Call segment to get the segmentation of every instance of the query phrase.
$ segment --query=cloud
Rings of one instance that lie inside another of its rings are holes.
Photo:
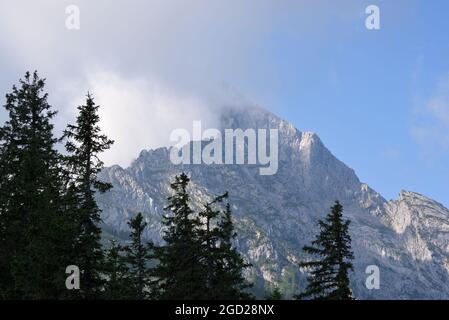
[[[57,126],[58,132],[73,119],[76,105],[81,103],[87,90],[91,90],[101,105],[102,127],[117,142],[112,150],[105,154],[106,163],[127,165],[141,150],[166,145],[171,126],[190,128],[192,120],[200,119],[206,123],[214,123],[214,106],[228,103],[231,99],[224,94],[222,88],[228,86],[251,96],[251,100],[265,106],[270,94],[270,89],[278,85],[279,76],[272,64],[270,44],[276,44],[275,35],[290,34],[292,41],[299,43],[308,39],[324,39],[315,35],[326,30],[322,21],[330,18],[327,13],[342,9],[341,4],[329,5],[327,1],[286,1],[281,3],[277,0],[223,1],[197,0],[115,0],[42,0],[38,1],[20,0],[1,0],[0,5],[0,70],[0,92],[7,92],[27,70],[38,70],[40,75],[47,78],[47,90],[50,94],[49,100],[59,112]],[[77,5],[80,10],[80,30],[67,30],[65,22],[67,15],[65,10],[68,5]],[[0,110],[0,120],[5,118],[5,112]]]
[[[147,78],[128,78],[116,73],[104,71],[96,71],[86,76],[85,92],[90,91],[94,96],[96,103],[100,105],[100,124],[102,131],[115,141],[113,147],[104,153],[102,158],[107,165],[118,164],[125,167],[144,149],[149,149],[174,144],[168,140],[173,129],[182,128],[192,131],[193,120],[201,120],[204,128],[216,128],[218,124],[217,114],[211,106],[195,96],[187,95],[180,95],[167,87],[162,87],[159,81],[154,81]],[[85,97],[80,95],[73,98],[71,105],[75,106],[84,102]],[[75,108],[71,108],[70,115],[65,114],[64,119],[75,118]]]
[[[80,72],[86,65],[97,66],[123,73],[138,75],[152,74],[172,84],[193,91],[201,92],[213,85],[224,82],[232,83],[248,75],[248,66],[253,65],[256,50],[262,42],[276,19],[282,6],[277,5],[277,1],[268,1],[264,0],[243,2],[232,0],[230,2],[202,0],[197,1],[175,0],[170,1],[160,0],[117,0],[113,2],[104,0],[38,1],[10,0],[2,0],[0,6],[0,46],[2,50],[2,58],[20,66],[20,74],[29,68],[36,68],[50,78],[68,75],[72,77],[81,76]],[[66,14],[65,7],[72,4],[79,6],[81,26],[80,30],[68,30],[65,25]],[[271,70],[267,65],[260,73],[264,72],[269,80]]]
[[[77,105],[83,103],[85,93],[90,89],[101,106],[101,125],[105,132],[116,141],[112,149],[104,154],[106,164],[118,164],[125,166],[143,150],[169,145],[169,134],[173,128],[191,128],[193,120],[202,120],[204,128],[217,126],[216,106],[230,101],[223,93],[222,86],[239,87],[238,81],[249,74],[247,66],[254,60],[253,50],[261,40],[267,27],[266,22],[275,8],[275,1],[264,1],[242,4],[236,1],[234,6],[220,1],[186,1],[182,0],[166,1],[118,0],[113,2],[101,0],[93,1],[82,0],[64,1],[43,0],[39,1],[8,0],[0,2],[0,48],[2,52],[0,66],[9,66],[8,73],[2,73],[0,85],[1,92],[7,92],[26,70],[38,70],[41,76],[46,77],[50,103],[59,111],[56,126],[57,132],[61,132],[67,123],[73,122]],[[81,26],[80,31],[68,30],[65,26],[65,7],[71,4],[79,5]],[[271,78],[267,70],[259,70],[266,73],[267,79]]]
[[[424,102],[418,104],[414,111],[411,133],[416,142],[425,148],[428,152],[438,149],[449,150],[449,74],[440,80],[436,87],[434,94]]]
[[[178,87],[201,94],[217,85],[224,83],[239,87],[242,91],[257,95],[257,88],[267,88],[276,83],[277,72],[269,62],[271,48],[265,47],[277,35],[294,34],[292,41],[302,42],[306,39],[317,39],[319,33],[325,32],[323,20],[330,19],[326,13],[344,10],[341,4],[331,5],[326,1],[286,1],[281,3],[275,0],[225,1],[195,0],[117,0],[113,2],[106,0],[42,0],[38,1],[20,0],[1,0],[0,5],[0,48],[2,52],[1,61],[18,66],[14,79],[29,69],[37,69],[47,77],[58,81],[82,76],[81,71],[87,66],[95,66],[123,74],[140,76],[153,75],[174,87]],[[68,30],[65,25],[66,7],[73,4],[80,8],[80,30]]]

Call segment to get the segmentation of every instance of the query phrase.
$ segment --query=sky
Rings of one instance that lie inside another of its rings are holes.
[[[419,192],[449,206],[449,18],[449,2],[445,0],[405,0],[385,1],[343,0],[339,1],[211,0],[94,0],[0,0],[0,94],[4,96],[27,70],[38,70],[41,76],[46,78],[50,104],[60,111],[55,121],[57,131],[73,120],[77,105],[82,103],[86,92],[91,91],[100,105],[103,130],[117,142],[104,156],[105,163],[127,166],[142,150],[167,145],[172,128],[191,128],[193,120],[202,119],[203,127],[215,127],[218,106],[244,100],[271,111],[294,124],[300,131],[315,131],[334,155],[355,170],[360,179],[388,199],[396,198],[401,189]],[[380,30],[368,30],[365,25],[367,5],[377,5],[380,11]],[[80,28],[69,30],[66,25],[68,5],[75,5],[79,8]],[[3,109],[0,113],[1,123],[7,118]]]

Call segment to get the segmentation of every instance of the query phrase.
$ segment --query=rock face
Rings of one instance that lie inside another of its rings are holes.
[[[247,276],[255,283],[255,290],[262,297],[265,289],[277,284],[288,297],[305,287],[305,273],[297,267],[297,262],[306,258],[300,248],[310,242],[317,232],[317,220],[324,217],[335,200],[339,200],[344,207],[344,215],[352,221],[350,229],[355,257],[354,270],[351,274],[352,289],[357,299],[449,299],[449,211],[438,203],[417,193],[402,191],[399,196],[399,200],[387,201],[367,185],[360,182],[353,170],[334,157],[315,133],[298,131],[292,125],[270,113],[258,108],[234,109],[223,109],[221,117],[222,129],[272,128],[279,130],[279,166],[276,175],[259,175],[259,165],[173,165],[169,159],[170,149],[143,150],[136,160],[126,169],[116,166],[108,167],[101,173],[101,178],[115,185],[111,192],[97,196],[101,207],[105,231],[122,238],[127,230],[126,221],[138,212],[143,213],[149,225],[146,236],[156,242],[161,241],[161,217],[166,200],[170,194],[169,183],[175,175],[183,171],[187,172],[192,180],[193,201],[196,206],[210,195],[217,195],[228,189],[233,208],[238,236],[237,247],[254,266]],[[380,273],[380,288],[370,290],[364,285],[368,276],[365,272],[369,265],[378,266]]]

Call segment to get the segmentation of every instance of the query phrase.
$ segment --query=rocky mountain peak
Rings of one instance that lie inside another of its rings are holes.
[[[192,181],[192,203],[197,204],[207,199],[207,195],[216,195],[228,190],[233,207],[238,236],[237,247],[253,265],[251,277],[256,280],[255,287],[262,297],[265,289],[275,285],[281,287],[287,297],[305,286],[306,276],[297,266],[297,262],[306,258],[301,248],[310,242],[317,231],[317,221],[325,215],[335,200],[340,200],[344,207],[344,215],[351,220],[350,229],[355,257],[355,269],[351,276],[353,289],[357,298],[375,299],[428,298],[449,298],[449,211],[440,204],[420,194],[408,191],[401,191],[398,200],[388,201],[366,184],[361,183],[353,170],[334,156],[314,132],[300,132],[290,123],[258,107],[240,108],[223,108],[221,116],[221,129],[279,129],[279,169],[275,175],[261,177],[257,168],[244,165],[173,165],[169,158],[169,148],[143,151],[130,167],[125,169],[115,166],[105,169],[101,174],[103,180],[111,182],[114,186],[113,190],[98,197],[106,230],[119,238],[127,229],[126,221],[138,212],[142,212],[148,222],[147,237],[157,242],[161,241],[161,217],[167,198],[171,193],[169,186],[171,179],[182,171],[187,172]],[[381,290],[366,289],[366,267],[373,264],[379,267],[381,274]]]

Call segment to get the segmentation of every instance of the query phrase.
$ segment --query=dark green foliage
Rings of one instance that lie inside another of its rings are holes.
[[[147,266],[152,256],[150,255],[152,247],[151,243],[144,243],[142,236],[145,228],[147,224],[143,220],[143,214],[139,213],[128,222],[130,229],[130,243],[123,246],[119,245],[114,241],[111,242],[111,246],[106,255],[105,273],[107,279],[105,284],[104,299],[122,299],[143,300],[151,297],[151,269]]]
[[[199,216],[204,222],[205,227],[198,230],[199,238],[202,248],[202,258],[201,263],[203,263],[205,267],[205,286],[207,290],[207,296],[211,299],[216,299],[220,294],[218,286],[219,286],[219,280],[217,276],[219,272],[218,268],[220,264],[221,254],[218,247],[219,236],[220,236],[218,227],[216,225],[215,220],[220,216],[220,211],[213,208],[213,204],[224,201],[222,200],[228,196],[226,192],[224,195],[217,197],[211,202],[204,205],[204,210],[199,213]]]
[[[110,148],[113,142],[104,135],[100,134],[98,110],[99,106],[95,105],[92,96],[88,93],[85,105],[78,106],[79,113],[75,125],[68,125],[64,135],[67,139],[66,148],[69,154],[67,158],[68,170],[72,178],[70,186],[72,197],[75,201],[75,218],[78,228],[77,232],[78,236],[74,244],[74,251],[76,255],[73,263],[79,267],[81,272],[81,289],[79,293],[82,298],[93,299],[99,297],[103,281],[101,275],[103,271],[104,256],[100,241],[101,237],[100,218],[100,210],[97,205],[94,196],[96,190],[103,193],[113,186],[98,180],[97,175],[103,167],[103,162],[97,157],[100,153]]]
[[[129,278],[129,268],[126,262],[126,259],[124,255],[124,248],[115,241],[111,240],[110,248],[106,251],[106,256],[105,271],[107,278],[104,288],[103,298],[110,300],[130,299],[132,295],[131,288],[131,282]]]
[[[128,275],[130,282],[130,290],[131,294],[130,298],[137,300],[142,300],[150,296],[151,293],[150,288],[150,275],[151,269],[147,268],[147,263],[151,258],[150,254],[152,246],[151,244],[146,244],[143,242],[142,235],[147,223],[143,221],[143,217],[141,213],[138,213],[135,217],[128,222],[131,231],[130,235],[131,243],[124,248],[126,253],[126,260],[129,266],[129,271]]]
[[[245,291],[251,286],[241,274],[248,266],[232,244],[236,237],[229,202],[223,209],[221,205],[228,196],[226,193],[205,204],[203,212],[195,213],[190,206],[190,197],[187,190],[189,179],[184,173],[176,177],[171,186],[175,194],[168,198],[167,214],[162,218],[165,229],[164,246],[155,246],[142,240],[146,223],[140,213],[128,223],[131,230],[129,244],[122,246],[115,242],[105,251],[101,244],[100,211],[95,200],[95,193],[108,191],[113,185],[99,181],[98,175],[104,165],[99,159],[100,153],[110,148],[113,142],[100,133],[98,108],[91,95],[87,95],[86,104],[78,107],[79,114],[74,125],[68,125],[65,132],[67,156],[62,156],[56,149],[56,144],[63,140],[54,138],[52,120],[55,115],[47,101],[47,94],[43,92],[45,82],[36,74],[26,73],[24,80],[7,95],[5,108],[10,117],[0,129],[0,299],[146,299],[150,298],[171,299],[247,299],[253,297]],[[71,264],[80,268],[80,290],[69,290],[65,287],[66,269]],[[153,269],[148,267],[153,259],[159,264]]]
[[[10,117],[0,129],[0,294],[1,298],[29,299],[38,299],[59,298],[65,295],[65,267],[70,264],[70,250],[73,237],[71,221],[64,212],[63,188],[64,184],[63,173],[60,166],[61,157],[54,145],[59,141],[54,137],[52,120],[56,113],[47,102],[47,94],[43,92],[45,80],[39,78],[36,71],[32,76],[28,71],[18,87],[13,86],[12,92],[6,95],[5,109]]]
[[[225,210],[221,210],[215,206],[228,197],[227,193],[217,197],[210,203],[205,204],[204,210],[195,215],[189,204],[190,199],[187,189],[189,178],[183,173],[175,178],[175,182],[171,186],[175,193],[169,200],[167,208],[172,214],[165,216],[163,222],[167,229],[164,236],[166,244],[160,247],[155,247],[155,258],[160,261],[155,270],[158,286],[159,297],[163,299],[246,299],[252,296],[245,291],[250,286],[242,275],[242,271],[249,266],[233,246],[232,242],[236,236],[231,217],[230,205],[228,203]]]
[[[204,265],[201,263],[202,253],[201,240],[197,231],[201,224],[199,217],[195,215],[189,204],[190,197],[187,191],[187,187],[190,180],[185,173],[175,177],[175,181],[170,185],[176,194],[168,198],[169,205],[164,209],[170,213],[165,215],[162,222],[166,228],[163,238],[166,242],[164,246],[158,247],[154,247],[155,253],[155,258],[160,262],[155,269],[155,275],[157,279],[158,297],[161,299],[202,299],[206,298],[204,294],[206,282]]]
[[[248,283],[242,274],[244,269],[251,267],[251,265],[246,263],[238,251],[233,245],[232,242],[237,236],[234,230],[230,205],[231,204],[227,203],[224,211],[221,212],[217,223],[217,227],[214,233],[216,233],[216,241],[209,250],[214,258],[213,260],[214,264],[213,279],[210,289],[214,298],[219,299],[233,300],[240,299],[249,299],[253,298],[247,291],[252,285]],[[224,195],[227,197],[227,193]]]
[[[281,290],[277,287],[275,287],[271,293],[267,296],[266,295],[266,300],[282,300],[283,298],[283,296]]]
[[[300,263],[300,267],[312,268],[308,276],[308,284],[305,292],[297,296],[298,299],[304,298],[321,299],[344,300],[353,299],[350,287],[350,283],[348,275],[349,270],[354,270],[351,261],[354,257],[351,248],[351,239],[348,231],[350,222],[349,220],[344,221],[342,217],[343,208],[337,200],[330,213],[327,216],[324,221],[319,220],[320,233],[312,243],[312,246],[306,246],[302,249],[309,254],[322,257],[321,259],[308,262]]]

